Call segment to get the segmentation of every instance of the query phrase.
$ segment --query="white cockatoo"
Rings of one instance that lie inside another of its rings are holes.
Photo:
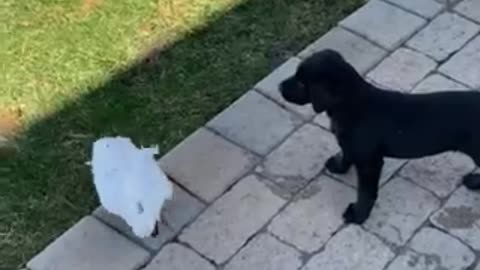
[[[95,187],[102,205],[108,211],[123,218],[137,236],[142,238],[151,236],[156,234],[157,223],[160,222],[162,208],[166,200],[171,199],[173,194],[173,186],[154,159],[154,155],[158,153],[158,146],[138,149],[129,138],[119,137],[105,137],[94,142],[93,147],[92,159],[89,163],[91,166]]]

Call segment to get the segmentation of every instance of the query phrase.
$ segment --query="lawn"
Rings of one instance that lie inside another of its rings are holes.
[[[89,158],[92,141],[101,136],[118,134],[131,137],[139,144],[159,144],[164,153],[250,88],[274,68],[327,31],[361,4],[363,0],[122,0],[115,1],[98,0],[3,0],[0,4],[0,110],[16,112],[13,118],[21,124],[16,131],[18,152],[0,160],[0,269],[16,269],[22,266],[28,259],[97,205],[90,175],[84,163]]]

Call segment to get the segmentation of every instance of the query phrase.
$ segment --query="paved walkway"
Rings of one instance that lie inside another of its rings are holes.
[[[413,161],[387,160],[383,173],[379,203],[364,226],[343,225],[341,215],[347,204],[354,200],[356,181],[352,171],[346,176],[330,175],[323,170],[324,161],[338,150],[323,114],[316,117],[309,107],[297,107],[284,103],[277,91],[278,82],[290,75],[301,60],[317,50],[329,47],[338,50],[363,74],[374,83],[403,91],[420,93],[448,89],[480,89],[480,0],[464,0],[447,12],[440,0],[371,0],[329,32],[276,70],[224,111],[162,158],[161,165],[180,185],[176,187],[175,196],[165,212],[166,224],[162,225],[159,238],[142,240],[133,237],[126,225],[100,208],[90,216],[84,218],[28,263],[30,270],[86,269],[117,270],[191,270],[242,270],[246,269],[271,270],[384,270],[434,270],[480,269],[480,194],[468,191],[459,185],[461,175],[475,170],[474,164],[464,156],[450,153]]]

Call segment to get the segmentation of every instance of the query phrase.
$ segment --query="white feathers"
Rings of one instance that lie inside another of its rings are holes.
[[[129,138],[117,137],[108,137],[97,140],[93,145],[93,151],[91,164],[95,187],[101,203],[106,210],[123,218],[138,237],[147,237],[151,235],[156,225],[160,220],[160,212],[165,201],[172,198],[173,188],[171,183],[162,171],[154,159],[154,155],[158,153],[158,147],[146,148],[139,149],[133,144]]]

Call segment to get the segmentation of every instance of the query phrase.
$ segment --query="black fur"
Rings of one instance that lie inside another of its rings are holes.
[[[282,95],[287,101],[300,105],[311,104],[318,114],[326,111],[332,122],[333,130],[342,151],[325,162],[327,169],[334,173],[345,173],[353,164],[358,172],[358,187],[357,202],[349,205],[343,216],[346,222],[361,224],[367,219],[377,198],[379,181],[384,157],[402,158],[406,159],[423,157],[449,151],[459,151],[471,157],[478,166],[480,166],[480,92],[472,91],[450,91],[427,94],[407,94],[378,88],[364,80],[348,62],[335,50],[324,50],[313,55],[302,62],[293,76],[282,82],[280,89]],[[471,189],[480,189],[480,174],[469,174],[464,177],[464,185]]]

